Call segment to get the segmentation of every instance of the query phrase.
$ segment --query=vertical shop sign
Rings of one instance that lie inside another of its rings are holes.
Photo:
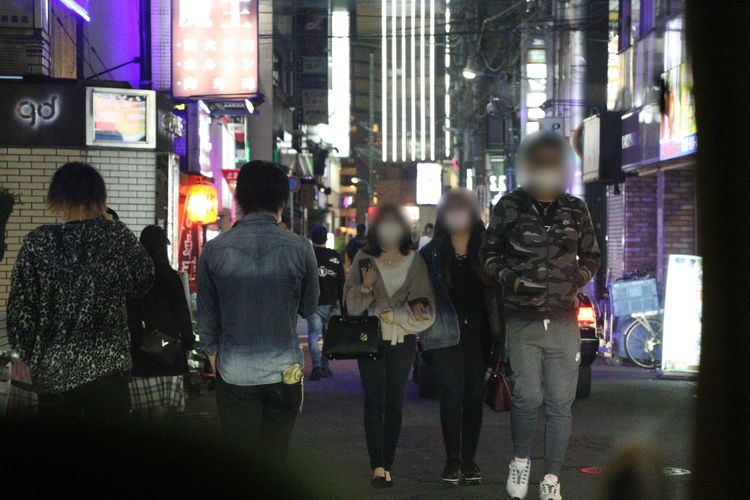
[[[322,2],[320,6],[315,5],[320,2],[307,2],[297,10],[296,28],[297,44],[297,91],[301,113],[300,122],[307,125],[315,125],[321,123],[328,123],[328,11],[327,2]]]
[[[179,246],[178,250],[179,266],[178,271],[187,273],[191,283],[195,281],[199,254],[200,236],[200,224],[191,222],[187,216],[185,211],[183,211],[183,221],[181,226]]]
[[[172,87],[174,97],[181,98],[204,96],[246,96],[258,93],[258,0],[172,0]]]

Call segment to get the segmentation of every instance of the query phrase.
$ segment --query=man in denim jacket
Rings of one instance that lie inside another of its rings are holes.
[[[232,230],[219,236],[205,245],[199,262],[197,287],[198,321],[201,349],[208,355],[217,378],[216,398],[224,435],[233,443],[255,453],[255,459],[276,465],[284,460],[302,398],[302,382],[291,383],[281,373],[301,369],[303,357],[296,332],[297,316],[310,317],[317,309],[319,292],[318,267],[312,246],[306,239],[280,227],[279,222],[289,194],[287,176],[278,166],[266,162],[254,161],[244,165],[239,173],[235,196],[244,217]]]

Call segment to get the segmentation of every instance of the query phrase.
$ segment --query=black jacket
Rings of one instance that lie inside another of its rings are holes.
[[[321,247],[314,247],[315,254],[318,267],[319,281],[320,288],[319,305],[338,305],[342,302],[344,283],[344,274],[342,258],[340,254],[334,250]]]
[[[132,375],[138,377],[152,377],[182,375],[187,373],[188,369],[185,351],[193,350],[194,338],[191,318],[184,290],[177,272],[168,267],[160,266],[156,270],[154,285],[144,297],[128,301],[128,320],[131,336]],[[142,353],[139,348],[144,332],[143,324],[144,320],[148,328],[155,328],[169,335],[180,339],[182,349],[172,366],[166,367],[154,361]]]

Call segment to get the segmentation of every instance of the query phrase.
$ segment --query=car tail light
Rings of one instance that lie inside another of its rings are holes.
[[[581,306],[578,310],[577,318],[579,325],[584,326],[591,325],[595,323],[595,315],[593,307],[589,306]]]

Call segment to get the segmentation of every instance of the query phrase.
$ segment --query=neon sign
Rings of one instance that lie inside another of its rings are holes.
[[[172,0],[172,25],[173,46],[172,69],[173,97],[249,96],[258,93],[258,0]]]

